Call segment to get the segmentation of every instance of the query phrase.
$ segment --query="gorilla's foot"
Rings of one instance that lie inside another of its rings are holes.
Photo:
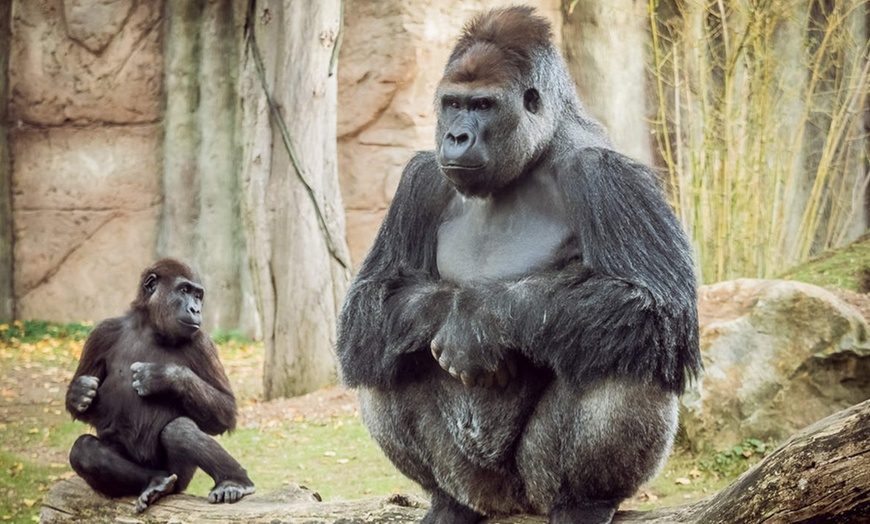
[[[555,504],[551,509],[549,515],[549,524],[610,524],[619,505],[619,501],[585,501],[578,504]]]
[[[475,524],[483,520],[484,516],[470,508],[461,504],[450,496],[442,492],[437,492],[432,495],[430,508],[422,520],[422,524]]]
[[[244,496],[255,492],[255,488],[253,484],[232,480],[224,480],[216,485],[209,493],[208,497],[209,503],[234,503],[238,501]]]
[[[177,478],[177,474],[173,474],[166,477],[154,477],[144,491],[140,495],[136,503],[135,509],[138,514],[146,510],[148,506],[152,504],[157,500],[162,497],[169,494],[173,491]]]

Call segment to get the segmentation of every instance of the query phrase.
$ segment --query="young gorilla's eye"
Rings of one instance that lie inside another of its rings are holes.
[[[484,111],[490,109],[493,105],[492,99],[485,99],[487,98],[476,101],[475,106],[477,110]]]
[[[460,108],[460,104],[458,100],[453,99],[448,102],[448,106],[451,108],[455,109],[459,109]]]

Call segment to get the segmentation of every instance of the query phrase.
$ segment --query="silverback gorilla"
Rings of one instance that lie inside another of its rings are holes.
[[[517,7],[483,13],[466,26],[448,61],[436,95],[437,122],[436,151],[418,153],[406,166],[393,202],[373,246],[348,293],[340,318],[338,349],[344,382],[360,389],[361,413],[372,435],[395,465],[432,495],[425,523],[474,523],[486,516],[524,512],[548,514],[552,523],[610,522],[620,502],[659,470],[669,451],[677,425],[677,397],[700,370],[695,281],[689,245],[651,170],[615,152],[599,125],[585,115],[563,61],[551,42],[551,26],[529,8]]]
[[[135,510],[140,512],[163,495],[184,490],[199,466],[214,479],[215,485],[208,497],[210,502],[235,502],[255,489],[244,468],[210,436],[234,429],[236,418],[236,402],[212,340],[200,330],[203,287],[191,269],[177,260],[163,259],[142,273],[137,297],[127,315],[102,321],[87,339],[78,368],[67,390],[66,407],[73,417],[95,427],[97,435],[82,435],[74,444],[70,454],[72,468],[96,490],[108,496],[139,495]]]

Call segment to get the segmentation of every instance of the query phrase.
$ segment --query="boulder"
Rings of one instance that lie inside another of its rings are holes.
[[[699,310],[701,333],[701,348],[705,369],[703,377],[683,398],[682,424],[690,444],[697,449],[715,441],[717,446],[736,444],[749,437],[777,442],[798,430],[829,415],[870,398],[870,347],[867,322],[857,311],[826,290],[806,283],[773,280],[741,279],[701,287],[699,291]]]

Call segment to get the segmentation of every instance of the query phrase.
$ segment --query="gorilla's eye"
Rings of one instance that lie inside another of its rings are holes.
[[[458,99],[454,98],[446,98],[443,102],[443,107],[448,107],[454,109],[458,109],[462,106],[461,105]]]
[[[479,111],[485,111],[491,109],[494,105],[492,100],[488,98],[482,98],[476,100],[474,104],[474,108]]]

